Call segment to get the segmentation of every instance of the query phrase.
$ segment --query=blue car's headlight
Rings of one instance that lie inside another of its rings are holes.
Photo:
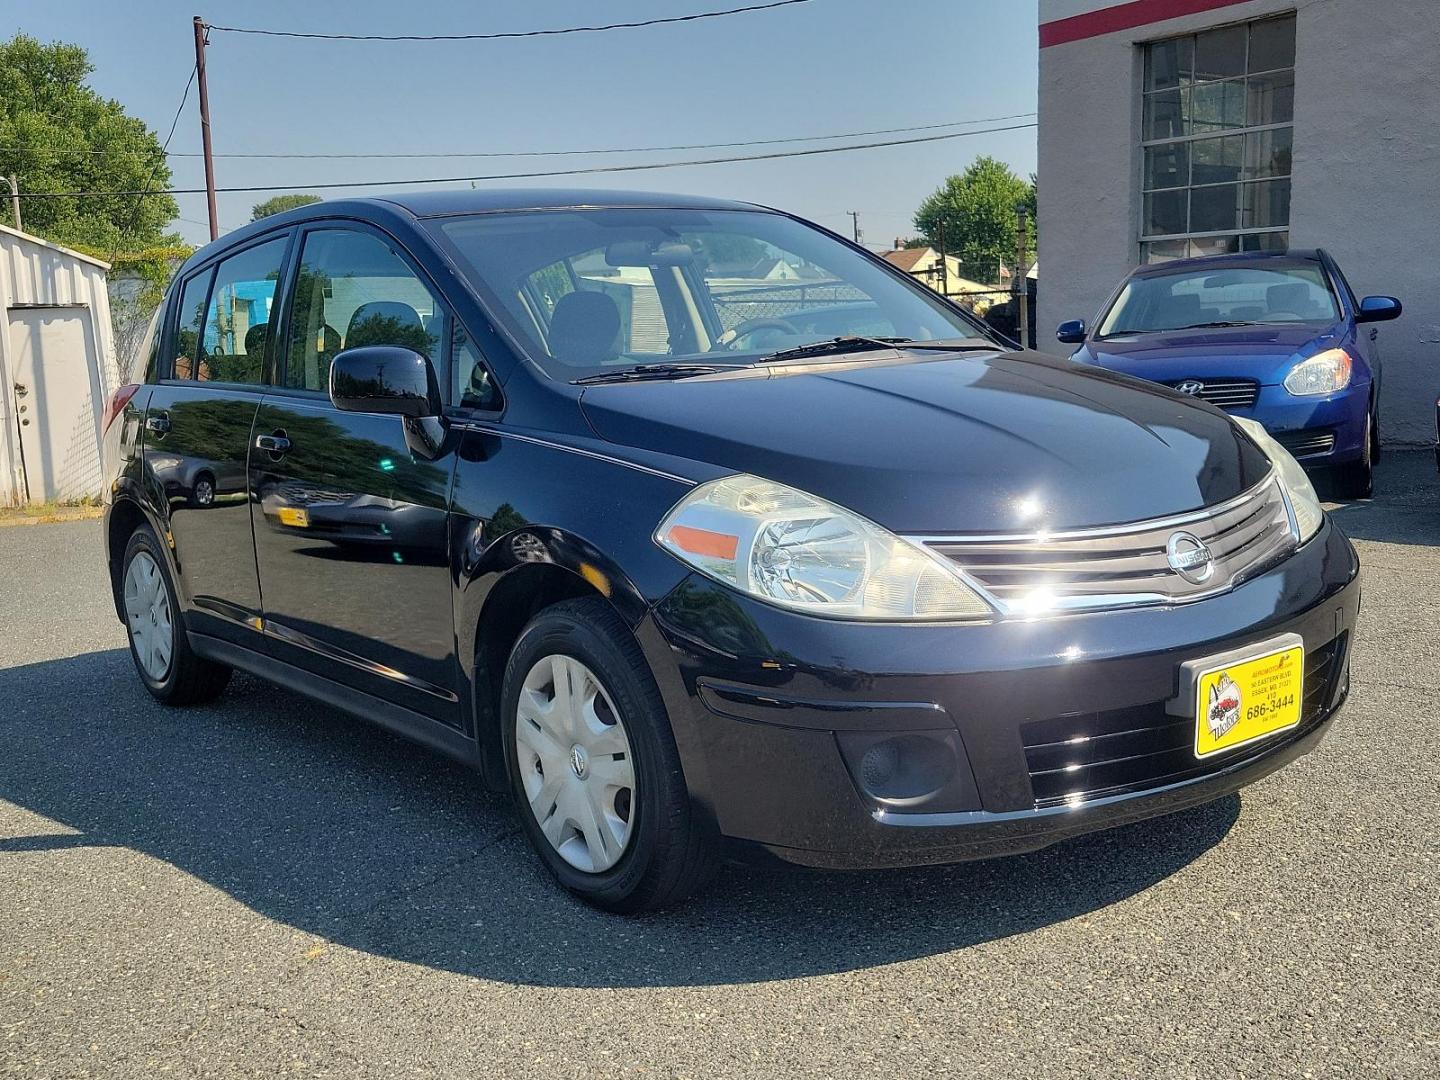
[[[1284,388],[1291,394],[1297,396],[1312,396],[1334,393],[1345,389],[1350,384],[1353,365],[1351,357],[1343,348],[1333,348],[1320,353],[1301,362],[1292,369],[1283,381]]]

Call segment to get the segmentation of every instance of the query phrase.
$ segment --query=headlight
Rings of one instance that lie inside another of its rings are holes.
[[[1352,359],[1344,349],[1336,348],[1327,350],[1305,360],[1292,369],[1283,382],[1284,387],[1290,394],[1298,396],[1310,396],[1328,394],[1344,390],[1350,383],[1352,371]]]
[[[1317,494],[1307,475],[1288,451],[1270,436],[1260,423],[1246,418],[1232,417],[1270,458],[1280,477],[1297,526],[1299,543],[1303,543],[1317,532],[1323,520],[1323,511]]]
[[[945,559],[821,498],[755,476],[740,474],[697,486],[665,517],[654,537],[661,546],[698,571],[760,599],[810,614],[843,619],[948,621],[985,618],[994,612]]]

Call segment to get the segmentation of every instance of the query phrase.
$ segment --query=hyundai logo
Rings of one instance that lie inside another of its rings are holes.
[[[1203,391],[1205,387],[1203,382],[1196,380],[1186,380],[1177,384],[1176,389],[1180,393],[1191,396],[1199,395]]]
[[[1214,557],[1209,548],[1191,532],[1179,531],[1170,536],[1166,548],[1168,566],[1186,581],[1195,584],[1202,584],[1210,579],[1214,571]]]

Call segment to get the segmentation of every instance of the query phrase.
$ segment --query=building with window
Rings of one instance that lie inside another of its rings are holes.
[[[1038,314],[1041,348],[1064,352],[1052,332],[1066,318],[1091,318],[1122,277],[1137,264],[1230,252],[1322,247],[1335,256],[1357,293],[1391,293],[1405,301],[1406,315],[1383,329],[1383,429],[1388,442],[1433,441],[1435,392],[1440,382],[1440,7],[1426,0],[1040,0],[1039,232],[1047,273]]]

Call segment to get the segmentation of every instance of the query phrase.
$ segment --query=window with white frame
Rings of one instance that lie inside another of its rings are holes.
[[[1295,16],[1290,14],[1145,44],[1144,51],[1141,242],[1144,263],[1243,251],[1284,249],[1289,239],[1294,90]]]

